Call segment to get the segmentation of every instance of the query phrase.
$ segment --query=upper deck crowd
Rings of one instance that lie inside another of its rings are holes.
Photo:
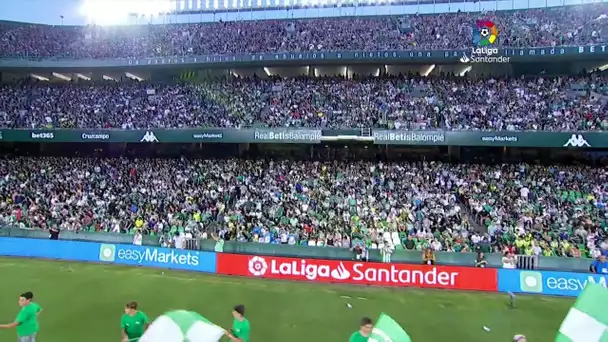
[[[7,23],[0,25],[0,56],[26,58],[66,58],[93,59],[222,54],[358,50],[369,51],[390,50],[444,49],[472,48],[473,27],[477,20],[489,20],[495,23],[499,31],[498,47],[520,47],[600,44],[608,40],[604,27],[607,21],[600,16],[606,13],[606,4],[594,4],[513,11],[502,11],[483,13],[445,13],[426,15],[366,17],[247,21],[108,27],[94,26],[79,27],[73,26],[54,26]]]

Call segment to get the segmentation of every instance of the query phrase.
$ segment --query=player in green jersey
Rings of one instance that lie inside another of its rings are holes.
[[[363,317],[361,320],[360,329],[352,334],[350,337],[349,342],[367,342],[372,331],[373,327],[373,320],[367,317]]]
[[[33,298],[33,292],[25,292],[19,296],[19,304],[21,309],[13,323],[0,325],[0,328],[16,328],[19,342],[35,342],[37,334],[39,330],[38,315],[42,312],[42,308],[36,303],[32,302]]]
[[[131,302],[125,305],[125,314],[121,317],[121,321],[122,341],[125,342],[129,341],[130,342],[138,341],[144,333],[148,327],[150,323],[149,319],[147,315],[141,311],[137,311],[138,305],[136,302]]]
[[[233,309],[232,314],[234,318],[231,331],[225,334],[234,342],[249,342],[250,338],[250,324],[248,320],[244,317],[245,311],[244,305],[236,305]]]

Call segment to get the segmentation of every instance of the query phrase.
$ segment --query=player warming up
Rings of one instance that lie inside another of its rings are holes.
[[[234,342],[249,342],[250,334],[250,324],[248,320],[244,317],[245,311],[244,305],[236,305],[233,310],[232,314],[234,318],[231,331],[230,332],[226,331],[226,336],[230,338]]]
[[[360,326],[359,330],[354,332],[349,338],[349,342],[366,342],[368,341],[373,328],[373,323],[372,319],[367,317],[363,317],[361,320]]]
[[[38,333],[39,329],[38,317],[42,311],[42,308],[36,303],[32,301],[34,296],[32,292],[26,292],[20,295],[18,302],[21,309],[13,323],[0,325],[0,329],[16,328],[19,342],[36,342],[36,334]]]
[[[126,304],[125,309],[125,313],[121,318],[121,322],[122,342],[137,342],[142,336],[148,327],[150,323],[149,319],[147,315],[141,311],[138,311],[138,306],[137,302],[131,302]]]

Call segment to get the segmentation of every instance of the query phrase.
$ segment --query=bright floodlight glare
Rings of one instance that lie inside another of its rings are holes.
[[[158,15],[162,13],[167,13],[172,11],[172,5],[170,1],[166,0],[130,0],[136,2],[136,8],[134,8],[133,12],[136,13],[144,14],[148,16],[154,16]]]
[[[129,15],[133,13],[144,16],[152,17],[162,13],[170,12],[172,8],[170,0],[85,0],[80,9],[80,13],[87,18],[89,22],[99,25],[118,25],[127,23]]]

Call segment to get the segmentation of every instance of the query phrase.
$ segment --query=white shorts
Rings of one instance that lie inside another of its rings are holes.
[[[20,337],[18,338],[18,342],[35,342],[36,340],[36,334],[34,334],[32,335]]]

